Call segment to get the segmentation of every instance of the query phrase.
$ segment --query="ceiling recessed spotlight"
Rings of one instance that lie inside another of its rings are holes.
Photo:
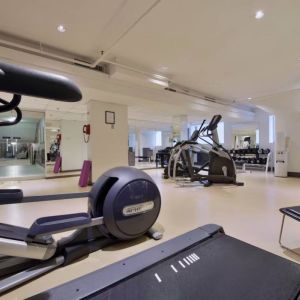
[[[262,10],[258,10],[255,15],[256,20],[257,19],[260,19],[264,17],[264,12]]]
[[[246,99],[251,100],[252,100],[252,97],[249,97]]]
[[[66,30],[65,26],[61,24],[59,26],[58,24],[57,30],[62,33],[64,33]]]

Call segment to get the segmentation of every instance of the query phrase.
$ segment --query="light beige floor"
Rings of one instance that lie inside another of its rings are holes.
[[[206,188],[196,185],[189,187],[181,187],[170,181],[164,181],[161,177],[162,170],[149,170],[148,172],[154,179],[160,188],[162,199],[162,209],[158,222],[164,226],[165,234],[162,242],[200,226],[209,223],[215,223],[223,226],[226,233],[247,242],[289,259],[300,262],[300,258],[281,249],[278,244],[278,237],[281,220],[281,215],[277,209],[285,206],[300,205],[300,179],[292,178],[276,178],[271,174],[266,175],[262,172],[256,172],[239,174],[239,181],[245,181],[245,187],[217,185]],[[157,244],[155,241],[141,239],[138,241],[119,245],[115,247],[110,247],[92,254],[87,258],[64,268],[59,269],[44,276],[4,296],[3,299],[22,299],[80,276]],[[71,200],[65,200],[0,206],[0,221],[18,225],[29,226],[35,218],[48,215],[85,211],[88,199],[75,199]],[[50,194],[64,192],[72,192],[79,189],[76,185],[74,178],[32,181],[14,184],[23,188],[26,195],[35,195],[42,192]],[[287,219],[285,241],[293,247],[300,246],[299,232],[300,228],[300,223]]]
[[[19,181],[4,181],[0,182],[0,189],[5,188],[22,188],[24,196],[46,195],[67,193],[86,192],[90,190],[90,187],[86,187],[82,188],[78,186],[79,177],[70,177],[66,178],[44,179],[35,180]],[[0,210],[1,212],[1,205]]]

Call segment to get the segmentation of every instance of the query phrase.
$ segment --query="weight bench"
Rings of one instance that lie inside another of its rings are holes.
[[[282,221],[279,238],[279,243],[281,247],[290,251],[298,255],[300,255],[300,253],[298,253],[292,249],[282,244],[282,236],[285,219],[286,216],[288,216],[294,219],[295,220],[300,222],[300,206],[292,206],[294,207],[290,207],[280,208],[279,211],[283,214]]]

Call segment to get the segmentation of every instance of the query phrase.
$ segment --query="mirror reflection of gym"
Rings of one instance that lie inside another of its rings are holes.
[[[23,111],[23,118],[20,123],[13,126],[4,126],[0,127],[0,176],[2,180],[6,180],[24,178],[40,178],[44,176],[45,172],[45,159],[44,136],[44,113],[37,112]],[[10,113],[5,113],[1,115],[2,120],[8,121],[15,117]]]

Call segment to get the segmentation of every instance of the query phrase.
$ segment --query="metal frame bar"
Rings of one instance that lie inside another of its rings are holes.
[[[282,248],[287,250],[299,256],[300,256],[300,253],[296,251],[295,251],[291,248],[290,248],[282,243],[282,238],[284,225],[286,214],[283,214],[281,225],[281,227],[279,237],[279,244]]]

